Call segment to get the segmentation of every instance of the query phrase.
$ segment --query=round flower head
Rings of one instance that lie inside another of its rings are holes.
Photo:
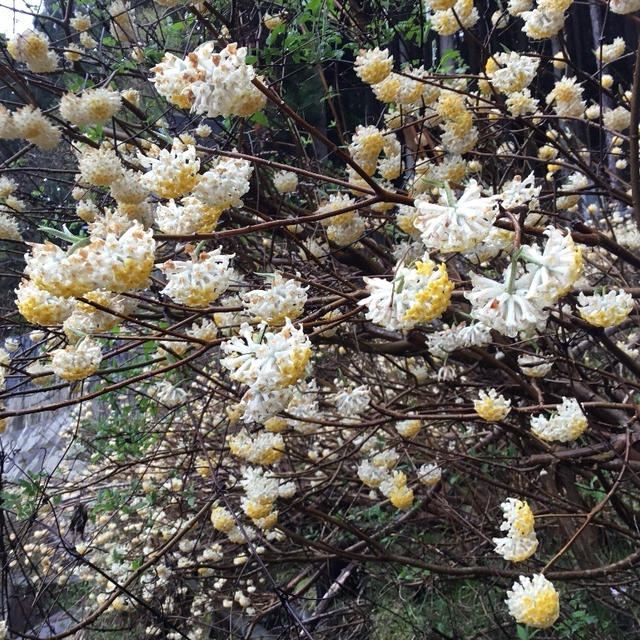
[[[482,197],[479,185],[475,180],[471,180],[460,198],[456,202],[448,191],[442,190],[441,195],[446,201],[453,200],[446,205],[432,204],[423,196],[417,196],[415,203],[418,213],[413,223],[416,229],[420,231],[422,240],[426,247],[444,252],[454,252],[469,249],[480,243],[487,236],[498,214],[497,203],[497,196]]]
[[[13,114],[12,121],[15,137],[23,137],[35,144],[42,149],[47,150],[55,148],[60,143],[60,130],[52,124],[50,120],[42,114],[40,109],[31,105],[26,105]]]
[[[82,296],[90,302],[84,302],[76,301],[74,310],[68,318],[63,322],[63,329],[69,339],[80,333],[90,335],[106,332],[123,322],[121,315],[129,315],[134,312],[137,306],[137,300],[120,295],[105,291],[91,291]],[[101,310],[97,306],[93,306],[90,301],[109,310]]]
[[[197,80],[199,71],[197,63],[197,57],[192,55],[183,60],[167,52],[160,63],[150,69],[156,75],[150,79],[155,85],[157,91],[171,103],[181,108],[188,109],[192,106],[194,97],[189,89],[192,83]]]
[[[556,621],[559,615],[559,597],[552,583],[541,574],[537,574],[530,578],[521,575],[518,581],[514,583],[511,590],[507,592],[506,602],[510,614],[515,618],[516,622],[537,628],[548,628]]]
[[[189,145],[185,147],[178,139],[174,139],[171,150],[163,149],[157,153],[156,157],[150,157],[139,154],[139,159],[142,165],[151,169],[142,178],[143,182],[147,188],[162,198],[179,198],[194,189],[199,179],[200,160],[196,156],[195,146]]]
[[[415,325],[426,323],[440,316],[448,306],[454,286],[449,279],[445,266],[441,263],[436,270],[434,263],[427,258],[425,262],[417,261],[414,268],[401,266],[395,270],[394,279],[390,281],[377,278],[363,278],[370,295],[357,303],[368,308],[366,317],[377,324],[393,329],[412,329]]]
[[[87,89],[79,97],[69,92],[62,97],[59,108],[61,116],[76,125],[81,126],[102,124],[116,114],[120,107],[121,99],[119,92],[103,88]]]
[[[108,186],[122,176],[124,169],[119,157],[113,149],[108,149],[104,148],[96,149],[82,148],[78,155],[78,164],[80,172],[80,180],[84,183],[99,186]]]
[[[214,506],[211,511],[210,518],[212,524],[215,529],[220,532],[227,533],[232,530],[235,525],[235,521],[231,513],[228,512],[224,507],[218,506]]]
[[[275,463],[282,457],[284,450],[284,442],[280,433],[274,433],[266,431],[260,431],[258,434],[250,435],[243,429],[234,435],[228,437],[228,443],[232,454],[242,458],[250,462],[267,466]]]
[[[472,303],[471,316],[490,327],[509,337],[514,337],[520,333],[524,335],[529,335],[546,324],[548,312],[542,308],[547,302],[547,298],[542,295],[533,295],[529,287],[531,283],[526,278],[512,279],[510,274],[515,265],[511,264],[506,270],[502,282],[498,282],[472,272],[471,278],[473,289],[469,292],[465,292],[464,296]]]
[[[371,85],[376,84],[384,80],[390,73],[393,67],[393,56],[389,54],[388,49],[381,50],[377,47],[371,50],[360,50],[359,54],[356,58],[354,69],[359,78],[364,82]]]
[[[514,498],[507,498],[500,506],[503,512],[504,520],[501,525],[500,529],[508,532],[509,537],[525,536],[534,531],[534,516],[527,502]]]
[[[523,354],[518,357],[517,361],[520,368],[525,375],[532,377],[544,377],[553,368],[553,361],[548,361],[534,354]]]
[[[0,239],[7,240],[22,241],[22,239],[17,222],[15,217],[0,210]]]
[[[278,192],[282,194],[295,191],[298,185],[298,177],[294,172],[281,170],[275,173],[273,178],[275,187]]]
[[[194,97],[192,110],[199,114],[205,113],[209,117],[237,115],[246,117],[252,115],[263,108],[266,102],[266,96],[253,85],[252,81],[256,76],[253,67],[245,62],[247,51],[245,47],[238,48],[236,43],[229,44],[219,53],[213,53],[212,43],[208,42],[197,48],[188,58],[197,61],[199,79],[191,84],[190,90]]]
[[[578,297],[578,312],[589,324],[600,327],[609,327],[621,324],[633,310],[633,297],[628,293],[623,291],[617,292],[612,290],[605,294],[594,294],[587,297],[582,291]]]
[[[588,421],[576,399],[563,397],[563,403],[557,408],[557,413],[549,418],[546,418],[542,413],[536,416],[532,416],[530,422],[533,433],[544,441],[553,441],[568,442],[577,439],[586,429],[588,425]]]
[[[249,190],[251,177],[253,169],[249,161],[242,159],[219,157],[213,167],[207,171],[201,176],[198,185],[194,190],[194,195],[207,205],[216,208],[221,212],[231,207],[242,206],[242,198]]]
[[[158,205],[155,211],[154,218],[156,224],[163,233],[179,235],[201,233],[212,233],[216,227],[222,211],[219,207],[205,204],[197,198],[190,196],[181,199],[178,204],[172,199],[165,205]]]
[[[433,463],[429,463],[421,466],[418,471],[418,476],[421,483],[427,486],[434,486],[440,482],[442,475],[442,471],[441,467]]]
[[[411,419],[398,422],[395,427],[398,432],[402,437],[406,438],[410,438],[416,435],[420,431],[422,424],[419,419]]]
[[[58,58],[56,54],[49,50],[49,41],[47,37],[44,33],[32,29],[28,29],[20,34],[14,36],[9,42],[7,46],[8,52],[15,60],[26,63],[29,70],[35,73],[50,73],[55,71],[58,67]]]
[[[551,303],[563,296],[579,278],[582,272],[582,254],[580,248],[576,246],[570,234],[564,234],[551,226],[545,230],[545,234],[548,238],[542,253],[534,246],[523,246],[521,254],[524,260],[528,262],[527,268],[528,274],[521,282],[521,286],[529,285],[529,291],[532,296],[542,295]]]
[[[256,389],[269,390],[290,386],[304,376],[311,354],[311,344],[301,328],[296,328],[288,318],[285,324],[277,333],[268,332],[266,324],[262,324],[256,333],[246,322],[240,328],[239,335],[221,345],[221,351],[229,355],[220,361],[222,366],[231,371],[230,378]]]
[[[484,390],[479,391],[479,398],[474,401],[474,408],[477,414],[486,421],[493,422],[501,420],[507,416],[511,409],[511,400],[506,399],[501,395],[497,395],[496,389],[490,388],[488,393]]]
[[[55,374],[66,380],[70,381],[81,380],[93,374],[99,367],[102,360],[101,346],[90,338],[85,338],[76,345],[69,345],[63,349],[57,349],[51,353],[51,367]]]
[[[382,494],[389,499],[394,506],[399,509],[407,509],[412,505],[414,496],[413,490],[406,486],[406,475],[401,471],[394,471],[392,476],[387,476],[381,483],[379,487]]]
[[[389,479],[389,471],[384,467],[375,465],[367,460],[363,460],[358,466],[357,471],[359,479],[367,486],[373,488],[378,488],[383,481]]]
[[[285,280],[280,273],[276,272],[273,276],[270,289],[265,290],[259,289],[250,291],[242,294],[243,305],[250,314],[258,319],[266,322],[272,326],[282,325],[287,317],[293,320],[301,314],[307,299],[307,287],[303,287],[294,279]]]
[[[16,303],[18,310],[29,323],[44,325],[54,325],[61,324],[72,313],[74,304],[73,299],[53,295],[47,291],[40,288],[30,280],[23,279],[16,291],[17,296]]]
[[[229,286],[236,274],[230,266],[230,262],[235,254],[227,255],[221,254],[221,249],[219,248],[210,253],[201,252],[197,257],[193,255],[191,261],[168,261],[162,264],[161,268],[167,277],[167,284],[161,292],[178,303],[193,307],[205,306],[216,300]]]
[[[495,551],[505,559],[511,562],[520,562],[528,558],[536,552],[539,543],[535,532],[533,531],[523,536],[508,536],[500,538],[492,538],[496,546]]]
[[[487,62],[486,72],[489,79],[496,89],[502,93],[511,94],[525,89],[534,79],[539,63],[539,59],[531,57],[523,56],[515,52],[500,52],[493,55]]]
[[[91,240],[89,244],[71,253],[66,252],[56,245],[48,242],[44,244],[33,244],[31,254],[25,255],[26,266],[25,271],[37,286],[57,296],[81,296],[88,292],[100,289],[117,292],[121,292],[145,287],[154,262],[155,243],[151,231],[145,231],[138,222],[133,222],[123,234],[109,231],[101,237],[97,232],[91,234]]]

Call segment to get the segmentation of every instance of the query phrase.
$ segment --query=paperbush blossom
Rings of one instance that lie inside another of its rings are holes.
[[[257,319],[263,321],[272,326],[282,325],[286,318],[293,320],[302,313],[307,297],[308,287],[303,287],[295,280],[291,279],[285,280],[280,273],[276,272],[273,276],[270,288],[265,290],[261,289],[253,290],[242,294],[243,304],[248,312]]]
[[[586,429],[588,425],[588,421],[576,399],[563,397],[562,404],[558,406],[557,412],[547,419],[542,413],[536,416],[532,416],[530,421],[532,432],[537,436],[543,440],[550,441],[568,442],[577,439]]]
[[[69,92],[62,97],[59,107],[61,116],[76,125],[81,126],[101,124],[116,114],[120,107],[121,99],[119,92],[103,88],[87,89],[79,97]]]
[[[210,169],[200,176],[198,185],[194,190],[194,195],[204,203],[222,212],[230,207],[241,206],[243,196],[249,191],[250,185],[249,181],[252,174],[252,166],[249,161],[243,159],[220,157]]]
[[[234,255],[221,254],[221,247],[210,253],[202,252],[197,255],[193,252],[191,261],[168,261],[162,264],[161,268],[167,277],[167,283],[162,292],[177,303],[193,307],[206,306],[215,300],[224,293],[236,276],[234,270],[229,266]]]
[[[520,562],[531,556],[537,550],[538,542],[534,527],[534,517],[528,504],[524,501],[513,498],[509,498],[500,505],[505,517],[500,529],[507,532],[507,536],[500,538],[493,538],[496,548],[496,552],[507,560],[514,562]]]
[[[426,247],[444,252],[462,251],[473,247],[481,242],[487,235],[498,213],[496,196],[482,197],[478,182],[471,180],[460,198],[454,201],[450,192],[441,189],[440,194],[446,205],[432,204],[420,195],[416,200],[415,204],[418,214],[412,223],[421,234],[421,238]]]
[[[486,421],[493,422],[501,420],[507,416],[511,409],[511,399],[505,399],[502,395],[498,395],[495,389],[491,388],[487,393],[485,390],[480,390],[478,399],[474,400],[474,408],[477,414]]]
[[[532,377],[543,377],[553,368],[553,361],[548,361],[543,357],[533,354],[523,354],[518,357],[517,361],[520,368],[525,375]]]
[[[245,62],[247,51],[245,47],[238,48],[235,43],[231,43],[218,53],[213,51],[214,43],[208,42],[198,46],[183,62],[173,57],[165,60],[154,69],[163,77],[160,82],[156,81],[156,87],[166,96],[176,100],[186,92],[192,96],[191,107],[196,113],[205,114],[209,117],[237,115],[242,116],[250,116],[264,107],[267,98],[251,83],[256,76],[253,67]],[[186,82],[181,75],[186,72],[188,80]]]
[[[76,345],[68,345],[66,348],[54,350],[51,354],[51,367],[55,374],[66,380],[70,381],[81,380],[91,375],[97,371],[102,360],[101,348],[99,344],[90,338],[85,338]]]
[[[559,597],[552,583],[541,574],[537,574],[531,578],[520,576],[519,581],[515,582],[507,595],[506,603],[510,614],[515,618],[516,622],[537,628],[548,628],[556,621],[559,615]]]
[[[100,289],[117,292],[122,292],[145,287],[154,262],[155,243],[151,231],[145,231],[139,223],[134,221],[122,235],[109,231],[102,238],[97,231],[90,235],[90,243],[74,251],[65,251],[53,243],[32,244],[31,253],[25,255],[26,266],[25,272],[36,286],[58,297],[81,296],[87,292]]]
[[[444,264],[437,266],[427,258],[425,262],[418,261],[413,268],[400,265],[395,269],[394,279],[390,281],[381,279],[363,278],[371,296],[359,301],[359,305],[367,306],[366,318],[391,329],[409,329],[419,324],[428,322],[440,316],[447,308],[454,285],[450,281]]]
[[[388,49],[381,50],[377,47],[371,50],[361,50],[355,61],[354,69],[359,78],[367,84],[374,85],[384,80],[390,74],[393,67],[393,56],[389,54]]]
[[[256,330],[244,322],[240,328],[239,335],[224,343],[220,347],[222,352],[228,354],[221,362],[222,366],[230,371],[230,377],[234,380],[248,385],[254,389],[263,390],[271,390],[289,386],[305,375],[306,368],[311,354],[311,344],[301,328],[296,328],[287,317],[284,326],[276,333],[268,331],[266,323],[262,323]]]
[[[143,177],[143,182],[147,188],[163,198],[178,198],[193,190],[200,178],[198,174],[200,166],[200,161],[196,156],[195,146],[190,145],[184,146],[181,141],[175,138],[170,151],[166,149],[158,150],[154,157],[139,154],[139,160],[142,165],[151,169]]]
[[[51,73],[57,70],[59,60],[56,54],[49,49],[49,38],[43,33],[34,29],[29,29],[11,38],[7,46],[7,49],[12,58],[20,62],[24,62],[30,70],[35,73]]]
[[[533,296],[529,281],[525,278],[516,279],[511,276],[516,267],[513,263],[506,270],[502,282],[498,282],[489,278],[473,273],[471,279],[473,287],[471,292],[465,292],[464,296],[471,302],[472,306],[471,316],[508,337],[515,337],[518,333],[529,334],[545,325],[548,314],[543,308],[547,300],[544,296]]]
[[[622,291],[617,292],[612,290],[605,294],[595,293],[589,297],[582,292],[578,296],[578,312],[589,324],[600,327],[606,327],[619,325],[626,319],[633,309],[633,298],[629,293]]]

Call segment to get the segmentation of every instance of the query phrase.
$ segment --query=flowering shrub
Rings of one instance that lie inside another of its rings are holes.
[[[127,628],[127,637],[168,638],[250,637],[262,627],[281,637],[432,637],[528,636],[527,628],[546,629],[544,638],[636,636],[638,619],[621,614],[638,602],[637,452],[640,381],[637,285],[640,272],[640,48],[631,28],[638,2],[588,3],[596,43],[582,42],[585,5],[547,1],[474,4],[473,0],[427,0],[423,3],[244,2],[114,1],[108,6],[88,0],[76,12],[53,6],[26,29],[2,39],[0,224],[6,294],[0,357],[2,456],[1,531],[4,580],[55,604],[17,616],[10,591],[0,589],[0,637],[64,637],[49,629],[50,608],[71,611],[64,635]],[[22,472],[17,444],[38,416],[53,410],[63,421]],[[415,632],[415,612],[398,609],[409,591],[416,603],[428,582],[430,601]],[[384,624],[384,611],[392,611],[405,627]]]

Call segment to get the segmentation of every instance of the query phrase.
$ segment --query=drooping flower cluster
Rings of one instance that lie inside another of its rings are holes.
[[[32,244],[31,253],[25,256],[26,265],[25,272],[37,287],[59,297],[81,296],[88,292],[100,289],[117,292],[122,292],[145,287],[154,262],[155,244],[151,230],[146,232],[139,223],[134,221],[121,235],[112,231],[107,232],[102,238],[97,230],[90,235],[88,244],[74,251],[65,251],[58,246],[48,242],[44,244]]]
[[[210,169],[200,176],[198,184],[194,191],[194,196],[198,197],[202,202],[217,209],[221,212],[231,207],[237,207],[242,205],[242,197],[249,191],[250,185],[249,181],[253,170],[251,163],[245,159],[220,157]]]
[[[492,538],[496,546],[496,552],[507,560],[513,562],[520,562],[533,555],[538,546],[538,540],[534,528],[534,516],[527,502],[513,498],[509,498],[500,505],[505,518],[500,528],[503,531],[507,531],[507,536],[500,538]]]
[[[62,98],[59,106],[61,116],[76,125],[81,126],[101,124],[116,114],[120,107],[121,100],[120,93],[104,88],[87,89],[79,97],[72,93],[66,93]]]
[[[156,152],[155,157],[139,154],[139,159],[142,165],[151,169],[143,177],[143,182],[151,191],[164,198],[179,198],[193,190],[200,178],[198,174],[200,166],[200,161],[196,156],[196,150],[194,146],[190,145],[185,146],[177,137],[173,142],[171,150],[163,149]]]
[[[311,344],[301,328],[296,328],[288,318],[285,324],[277,333],[268,331],[265,322],[258,327],[257,331],[245,323],[240,327],[239,335],[221,345],[221,351],[228,355],[221,360],[222,366],[230,371],[230,377],[234,380],[248,385],[253,389],[267,391],[289,386],[304,376],[311,354]]]
[[[294,321],[302,312],[307,299],[307,287],[301,286],[296,280],[283,278],[282,274],[276,272],[273,276],[270,289],[257,289],[242,294],[243,305],[250,314],[260,321],[264,321],[271,326],[278,326],[284,324],[286,317]]]
[[[507,592],[506,602],[510,614],[515,618],[516,622],[538,628],[548,628],[556,621],[559,615],[559,596],[552,583],[541,574],[537,574],[530,578],[521,575],[518,581],[514,583],[511,590]]]
[[[393,56],[389,54],[388,49],[380,50],[377,46],[373,49],[369,50],[361,50],[355,61],[354,69],[359,78],[364,82],[370,85],[374,85],[382,81],[391,73],[393,66]]]
[[[156,74],[152,79],[158,92],[174,104],[183,108],[192,108],[196,113],[205,114],[209,117],[237,115],[242,116],[250,116],[263,108],[267,98],[251,82],[256,76],[253,67],[245,62],[247,51],[245,47],[238,48],[235,43],[228,44],[220,53],[214,52],[214,42],[206,42],[198,47],[183,60],[167,53],[161,62],[151,70]]]
[[[394,272],[394,277],[391,281],[378,278],[363,278],[370,295],[357,303],[367,307],[366,317],[376,323],[389,328],[408,330],[419,324],[429,322],[440,316],[448,306],[454,286],[449,279],[445,265],[441,264],[436,268],[436,264],[427,258],[425,260],[416,262],[415,267],[398,266]]]
[[[471,180],[460,198],[454,201],[450,191],[441,190],[441,196],[447,204],[443,205],[430,203],[424,196],[417,197],[415,203],[418,214],[412,223],[420,231],[422,240],[427,248],[436,249],[445,253],[470,249],[484,240],[497,216],[497,196],[482,197],[479,185],[475,180]]]
[[[600,327],[607,327],[619,325],[626,319],[633,309],[633,298],[629,293],[622,291],[617,292],[612,290],[605,294],[595,293],[589,296],[585,295],[582,291],[578,296],[578,301],[579,305],[578,310],[582,318],[592,325]]]
[[[38,73],[53,73],[58,67],[58,59],[57,54],[49,49],[49,38],[43,33],[34,29],[29,29],[19,34],[15,35],[9,42],[7,46],[8,53],[16,60],[25,63],[31,72]]]
[[[480,390],[478,399],[474,400],[474,408],[476,412],[480,417],[489,422],[493,422],[501,420],[507,416],[511,409],[511,399],[505,399],[502,395],[498,395],[495,389],[491,388],[487,393],[485,390]]]
[[[530,421],[532,432],[542,440],[549,441],[569,442],[578,438],[586,429],[588,425],[588,421],[576,399],[563,397],[562,404],[558,406],[557,412],[548,418],[541,414],[536,416],[532,416]]]
[[[197,255],[193,252],[191,261],[167,261],[160,266],[167,277],[167,283],[162,292],[176,302],[192,307],[206,306],[217,299],[229,286],[236,275],[230,264],[233,255],[221,254],[221,247],[210,253],[202,252]]]
[[[66,380],[70,381],[81,380],[91,375],[97,371],[102,360],[101,348],[99,344],[90,338],[85,338],[76,345],[69,345],[63,349],[57,349],[51,353],[51,368],[57,375]]]

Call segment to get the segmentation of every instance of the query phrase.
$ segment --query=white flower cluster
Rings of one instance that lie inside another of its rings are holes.
[[[453,202],[452,193],[445,190],[440,190],[441,198],[448,204],[444,205],[430,203],[425,196],[419,196],[414,200],[418,214],[412,223],[420,231],[422,240],[426,247],[447,253],[469,249],[480,243],[488,234],[498,214],[498,196],[482,197],[479,185],[475,180],[471,180],[460,198]]]
[[[291,171],[282,170],[275,173],[273,177],[274,186],[279,193],[283,194],[295,191],[298,185],[298,179],[297,174]]]
[[[366,317],[376,323],[392,329],[408,330],[418,324],[426,323],[440,316],[447,308],[454,285],[450,281],[444,264],[440,264],[437,269],[432,261],[427,258],[424,262],[418,261],[413,268],[400,265],[394,271],[394,277],[391,281],[378,278],[363,278],[370,295],[357,303],[367,307]]]
[[[525,246],[521,248],[520,255],[527,263],[526,272],[518,277],[518,267],[514,260],[505,270],[502,283],[477,274],[471,274],[473,290],[464,294],[472,304],[471,316],[505,335],[513,338],[519,333],[523,335],[531,334],[535,329],[542,329],[546,323],[549,311],[547,307],[567,292],[579,277],[582,271],[582,260],[580,248],[576,247],[570,235],[550,227],[544,232],[548,239],[542,252],[535,246]]]
[[[499,92],[509,94],[521,91],[530,85],[535,76],[539,63],[538,58],[521,55],[515,52],[500,52],[492,55],[493,60],[496,64],[495,69],[488,68],[487,75],[490,81]]]
[[[140,163],[145,167],[150,167],[150,171],[144,174],[143,182],[147,188],[163,198],[179,198],[194,189],[200,177],[198,173],[200,166],[200,161],[196,155],[196,148],[192,145],[184,145],[179,139],[174,138],[171,150],[164,149],[156,151],[155,157],[139,154]]]
[[[159,204],[156,208],[154,215],[154,220],[158,228],[164,233],[182,235],[201,233],[210,233],[215,229],[222,210],[215,206],[206,205],[196,197],[188,196],[181,199],[179,203],[172,199],[165,205]]]
[[[79,335],[84,334],[91,335],[108,331],[121,323],[124,319],[116,314],[129,315],[135,311],[138,303],[136,299],[104,291],[90,291],[83,296],[88,302],[75,301],[72,313],[63,321],[63,329],[70,340]],[[90,304],[91,301],[109,310],[102,310]]]
[[[277,333],[268,331],[266,323],[261,324],[256,331],[245,322],[240,328],[239,335],[221,344],[221,351],[229,355],[221,360],[222,366],[231,372],[230,378],[256,389],[266,391],[290,386],[305,375],[311,352],[311,344],[301,328],[296,328],[288,318],[285,324]]]
[[[102,355],[100,345],[90,338],[85,338],[76,345],[68,345],[66,348],[54,350],[51,354],[51,367],[55,374],[66,380],[70,381],[81,380],[93,374],[99,367],[102,360]]]
[[[144,288],[153,266],[155,251],[155,242],[151,231],[145,231],[140,223],[132,222],[130,227],[121,235],[109,231],[105,237],[99,237],[99,233],[89,235],[89,244],[74,251],[65,251],[58,246],[48,242],[44,244],[32,244],[31,253],[25,255],[26,266],[25,272],[38,287],[60,297],[81,296],[88,292],[100,289],[116,292],[122,292]]]
[[[445,324],[445,328],[439,331],[431,333],[427,336],[427,340],[429,352],[435,357],[446,359],[449,354],[459,349],[468,348],[473,346],[480,347],[486,346],[492,342],[490,327],[481,322],[478,322],[467,326],[464,322],[448,328]]]
[[[196,256],[194,252],[191,261],[167,261],[159,267],[167,277],[167,283],[162,292],[176,302],[192,307],[206,306],[217,299],[229,286],[236,275],[230,264],[234,254],[229,255],[221,254],[221,247],[210,253],[202,252]]]
[[[328,398],[328,401],[338,415],[350,421],[357,422],[357,416],[365,411],[369,406],[371,399],[370,388],[366,385],[362,385],[357,387],[345,386],[341,380],[335,380],[338,390]]]
[[[194,195],[204,203],[222,212],[230,207],[237,207],[242,205],[242,198],[249,190],[253,167],[249,161],[237,158],[220,157],[211,168],[201,175],[197,186],[194,190]]]
[[[524,374],[531,377],[543,377],[553,368],[553,361],[549,361],[535,354],[523,354],[517,357],[518,365]]]
[[[519,581],[514,583],[511,590],[507,592],[506,602],[510,614],[515,618],[516,622],[538,628],[548,628],[556,621],[559,615],[559,597],[552,583],[541,574],[537,574],[531,578],[520,576]]]
[[[24,138],[44,150],[54,149],[60,142],[61,133],[42,112],[39,108],[32,105],[25,105],[15,112],[11,113],[0,105],[0,137],[5,139]]]
[[[619,325],[626,319],[633,309],[634,303],[631,294],[623,291],[617,292],[612,290],[605,294],[598,293],[588,296],[581,292],[578,297],[578,312],[589,324],[600,327],[607,327]]]
[[[214,53],[214,42],[208,42],[199,46],[183,60],[166,53],[161,63],[151,70],[156,74],[152,79],[159,93],[178,106],[185,108],[191,107],[197,114],[205,114],[210,117],[237,115],[242,116],[250,116],[263,108],[267,98],[251,83],[256,76],[253,67],[245,62],[247,51],[245,47],[238,48],[235,43],[229,44],[219,53]]]
[[[7,45],[7,49],[9,53],[15,60],[25,63],[31,72],[38,73],[50,73],[56,71],[58,67],[58,58],[56,54],[49,49],[49,39],[45,34],[39,31],[31,29],[27,30],[14,36]]]
[[[532,432],[541,439],[547,441],[551,441],[568,442],[577,439],[586,429],[588,425],[588,421],[576,399],[563,397],[562,404],[557,407],[557,412],[548,418],[541,414],[536,416],[532,416],[530,421]]]
[[[116,114],[120,107],[121,99],[119,92],[104,88],[86,89],[79,97],[71,93],[67,93],[62,97],[59,107],[61,116],[77,126],[95,125],[101,124]]]
[[[504,515],[504,520],[500,527],[501,531],[507,531],[507,536],[500,538],[492,538],[496,546],[496,552],[507,560],[513,562],[519,562],[531,557],[538,547],[538,540],[534,528],[534,517],[527,502],[513,498],[508,498],[500,505]]]
[[[286,317],[294,321],[302,312],[307,299],[307,291],[309,287],[304,287],[294,279],[284,279],[280,273],[276,272],[273,276],[270,289],[258,289],[249,291],[242,294],[243,305],[248,312],[258,320],[263,321],[272,326],[278,326],[284,324]]]
[[[345,246],[353,243],[361,236],[365,229],[365,222],[358,213],[354,210],[340,213],[323,219],[322,224],[326,226],[327,237],[331,241],[340,246]],[[355,205],[355,200],[344,194],[331,194],[328,201],[324,203],[317,209],[316,214],[320,214],[335,211]]]

